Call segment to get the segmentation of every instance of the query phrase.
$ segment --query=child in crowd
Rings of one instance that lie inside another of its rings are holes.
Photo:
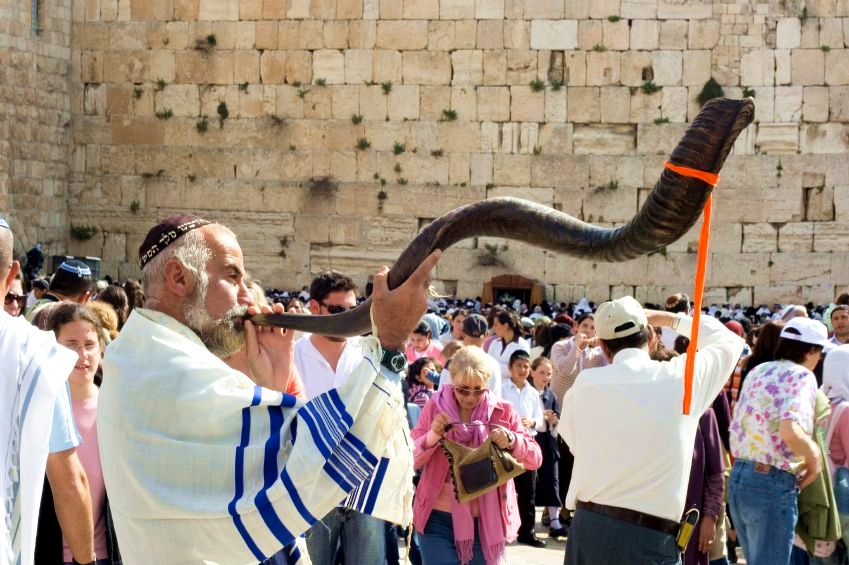
[[[510,356],[508,366],[511,378],[502,384],[502,399],[510,402],[530,435],[535,436],[540,431],[545,429],[546,422],[543,417],[543,413],[538,392],[528,381],[531,369],[531,365],[528,352],[517,348]],[[535,497],[536,471],[530,470],[516,476],[514,480],[521,523],[518,531],[517,542],[536,547],[546,547],[546,542],[538,538],[535,533]]]

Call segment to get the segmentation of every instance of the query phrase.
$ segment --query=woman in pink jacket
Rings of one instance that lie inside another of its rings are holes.
[[[513,407],[507,402],[493,399],[486,388],[490,378],[486,354],[477,347],[466,347],[457,352],[452,359],[450,369],[452,383],[439,390],[426,404],[413,432],[415,468],[422,470],[414,501],[414,522],[424,563],[493,565],[504,561],[506,544],[515,540],[520,523],[513,480],[508,481],[502,486],[466,503],[458,503],[450,476],[448,460],[438,442],[443,437],[470,447],[478,447],[490,436],[497,446],[508,450],[528,469],[538,469],[542,460],[539,446],[526,431]]]

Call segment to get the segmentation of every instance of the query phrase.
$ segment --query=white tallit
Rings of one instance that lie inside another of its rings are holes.
[[[312,524],[347,498],[351,508],[397,523],[408,524],[411,518],[412,458],[400,389],[377,372],[380,349],[375,338],[363,339],[365,359],[343,387],[329,391],[306,403],[288,395],[261,388],[211,354],[190,330],[170,317],[154,311],[135,309],[119,336],[107,349],[99,405],[98,428],[104,476],[124,562],[128,565],[145,565],[150,563],[235,565],[259,562],[295,541]]]
[[[39,330],[21,317],[12,317],[0,310],[0,430],[0,456],[3,462],[3,485],[4,519],[0,525],[0,563],[32,564],[38,515],[45,472],[54,407],[58,396],[63,394],[66,381],[78,358],[77,354],[57,344],[53,333]]]

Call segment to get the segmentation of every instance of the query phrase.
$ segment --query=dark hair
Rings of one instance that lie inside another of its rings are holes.
[[[775,352],[775,360],[787,360],[798,364],[802,364],[809,353],[822,352],[823,347],[791,339],[780,337]],[[788,331],[794,329],[788,327]]]
[[[470,311],[468,309],[464,308],[457,308],[451,315],[451,320],[453,321],[456,317],[461,315],[465,317],[467,317],[470,315]]]
[[[508,367],[512,367],[515,362],[522,359],[526,360],[530,362],[530,356],[528,352],[520,349],[516,349],[510,356],[508,364]]]
[[[145,304],[145,296],[140,282],[134,279],[127,279],[122,286],[127,296],[129,309],[128,310],[128,315],[135,307],[143,308]]]
[[[524,327],[514,313],[506,310],[496,312],[493,316],[493,321],[497,320],[502,324],[506,324],[514,334],[514,342],[524,335]]]
[[[337,271],[327,271],[315,277],[312,282],[309,290],[310,298],[320,303],[330,294],[334,292],[343,292],[352,291],[356,292],[357,288],[355,284],[351,278]]]
[[[58,269],[51,279],[48,292],[53,293],[57,293],[69,297],[78,297],[93,290],[95,283],[90,276],[84,277],[69,272],[62,269]]]
[[[431,339],[432,333],[430,327],[426,322],[422,320],[418,324],[412,331],[412,333],[425,336]]]
[[[741,389],[744,380],[748,373],[755,367],[764,362],[776,360],[776,349],[778,345],[780,333],[784,326],[784,322],[778,321],[769,321],[752,330],[753,333],[757,338],[752,348],[751,354],[745,358],[742,364],[740,385]]]
[[[673,349],[677,354],[682,355],[687,352],[687,350],[690,344],[690,339],[682,335],[678,335],[675,339]]]
[[[99,293],[96,300],[104,302],[112,306],[118,317],[118,330],[120,331],[126,321],[129,310],[129,303],[127,294],[122,287],[115,285],[108,285],[103,291]]]
[[[685,313],[689,312],[690,306],[690,299],[685,293],[677,293],[670,296],[666,299],[665,308],[666,312],[681,313]]]
[[[594,322],[594,314],[590,312],[585,312],[578,316],[574,321],[576,327],[581,324],[584,320],[588,319],[592,319]]]
[[[409,385],[411,386],[419,383],[418,377],[419,377],[422,370],[426,364],[433,363],[436,367],[436,361],[433,357],[423,356],[409,364],[407,372],[407,380]]]
[[[610,361],[620,350],[631,348],[641,348],[648,343],[650,334],[653,330],[649,325],[639,332],[623,337],[607,340],[601,340],[610,352]]]
[[[831,319],[836,311],[849,311],[849,305],[845,304],[836,304],[833,308],[829,316]]]

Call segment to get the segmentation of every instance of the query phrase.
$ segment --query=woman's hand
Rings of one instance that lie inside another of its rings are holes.
[[[449,416],[444,413],[440,413],[434,417],[431,427],[431,431],[439,438],[443,437],[445,433],[450,422]]]
[[[514,434],[503,428],[496,428],[490,432],[489,437],[496,446],[503,450],[509,449],[511,443],[514,436]]]

